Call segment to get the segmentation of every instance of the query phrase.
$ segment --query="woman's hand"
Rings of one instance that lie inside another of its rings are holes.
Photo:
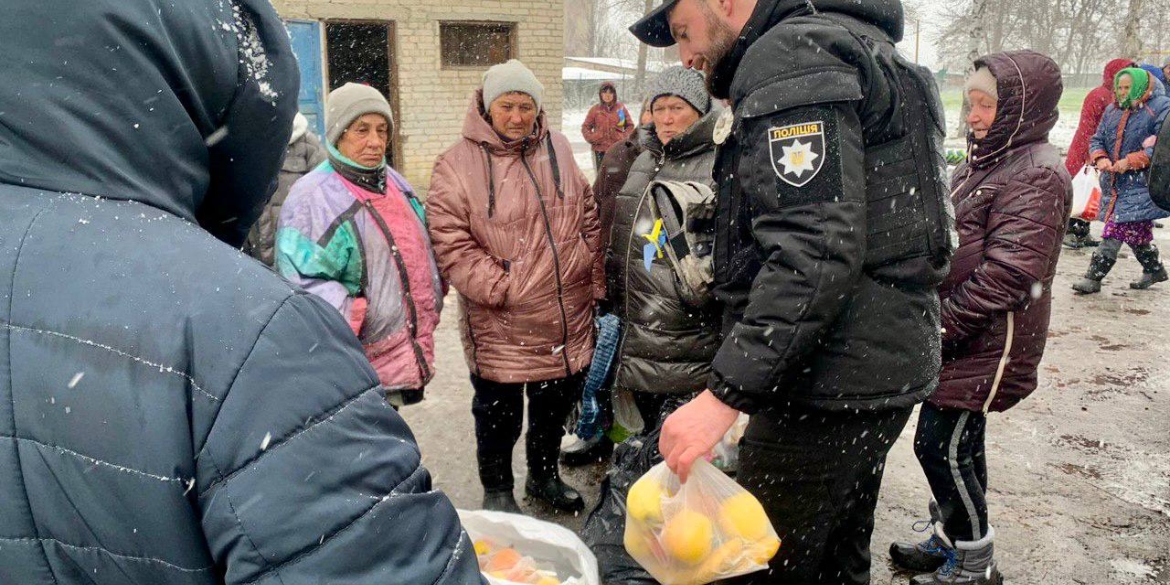
[[[1112,168],[1112,164],[1107,157],[1102,157],[1097,160],[1095,166],[1097,170],[1103,172],[1110,172]]]
[[[1117,173],[1124,173],[1130,170],[1131,166],[1129,160],[1126,158],[1122,158],[1112,165],[1112,170]]]

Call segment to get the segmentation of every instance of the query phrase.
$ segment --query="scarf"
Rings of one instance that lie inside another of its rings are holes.
[[[1117,101],[1119,107],[1126,110],[1133,109],[1141,105],[1145,99],[1150,87],[1151,82],[1149,73],[1142,69],[1135,67],[1131,67],[1122,70],[1115,76],[1114,83],[1115,98],[1121,76],[1128,75],[1132,78],[1132,86],[1128,95]]]
[[[366,167],[346,157],[333,145],[327,144],[328,158],[334,170],[344,178],[365,190],[369,191],[378,195],[385,195],[387,187],[387,167],[385,159],[376,167]]]

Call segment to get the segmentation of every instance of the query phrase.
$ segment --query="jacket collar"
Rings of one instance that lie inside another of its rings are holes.
[[[658,138],[653,124],[647,125],[644,129],[645,133],[642,138],[642,145],[657,157],[673,160],[689,157],[711,149],[714,145],[713,138],[713,131],[719,112],[714,109],[698,120],[684,132],[678,135],[665,145]]]
[[[712,96],[719,99],[730,99],[731,87],[736,72],[750,47],[772,28],[786,19],[824,12],[843,14],[874,25],[888,34],[895,43],[903,37],[904,12],[901,0],[760,0],[729,54],[714,67],[709,80]]]

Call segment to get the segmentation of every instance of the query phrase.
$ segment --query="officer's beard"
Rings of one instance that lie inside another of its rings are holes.
[[[737,35],[726,22],[719,18],[706,1],[700,1],[699,4],[706,20],[711,39],[711,47],[703,56],[703,65],[702,69],[705,76],[707,88],[710,94],[714,92],[712,85],[715,71],[720,69],[730,54],[737,40]]]

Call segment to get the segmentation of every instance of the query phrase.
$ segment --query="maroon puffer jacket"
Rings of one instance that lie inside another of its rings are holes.
[[[941,288],[943,335],[943,366],[938,389],[929,401],[938,407],[988,412],[1006,410],[1036,390],[1037,370],[1044,352],[1051,311],[1051,289],[1072,199],[1071,179],[1056,148],[1048,143],[1048,134],[1055,125],[1063,87],[1059,67],[1048,57],[1029,51],[989,55],[976,62],[976,66],[987,66],[996,78],[999,98],[996,120],[983,141],[969,137],[969,159],[955,173],[951,187],[961,245],[953,259],[951,272]]]

